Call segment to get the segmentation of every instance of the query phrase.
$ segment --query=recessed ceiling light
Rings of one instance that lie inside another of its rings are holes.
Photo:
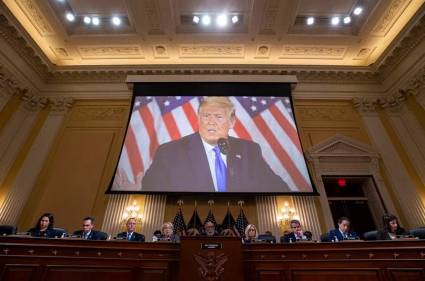
[[[112,22],[115,26],[119,26],[121,23],[121,19],[119,17],[115,16],[112,18]]]
[[[351,17],[349,16],[346,17],[345,16],[343,20],[344,24],[349,24],[351,21]]]
[[[84,23],[86,24],[90,24],[91,22],[91,18],[87,16],[86,15],[83,19]]]
[[[192,21],[196,24],[197,24],[201,21],[200,20],[199,16],[195,16],[197,15],[193,16],[193,17]]]
[[[97,17],[93,17],[92,20],[92,24],[97,26],[98,25],[100,24],[100,19]]]
[[[338,25],[340,22],[340,18],[338,17],[333,17],[331,20],[332,25]]]
[[[307,25],[313,25],[315,20],[314,17],[308,17],[306,21]]]
[[[208,15],[203,15],[202,18],[202,24],[205,25],[210,25],[211,23],[211,17]]]
[[[363,9],[360,7],[356,7],[353,12],[355,16],[356,15],[360,15],[362,13]]]
[[[233,24],[235,24],[239,21],[239,17],[236,15],[234,15],[234,17],[233,15],[231,19]]]
[[[223,27],[227,25],[228,21],[228,18],[226,14],[219,14],[216,18],[216,22],[219,27]]]
[[[66,19],[71,22],[72,22],[76,19],[75,18],[74,14],[73,14],[69,12],[67,13],[66,14]]]

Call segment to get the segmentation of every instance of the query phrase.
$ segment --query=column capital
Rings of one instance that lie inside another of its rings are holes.
[[[377,110],[379,106],[379,99],[377,98],[373,98],[360,97],[356,98],[353,98],[352,101],[354,108],[362,115],[375,115],[377,114]]]

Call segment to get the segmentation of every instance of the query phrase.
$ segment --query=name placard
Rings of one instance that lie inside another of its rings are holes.
[[[223,247],[222,243],[201,243],[201,249],[222,249]]]

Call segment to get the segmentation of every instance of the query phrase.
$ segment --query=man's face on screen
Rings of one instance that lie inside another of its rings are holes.
[[[229,130],[233,127],[234,123],[234,118],[230,116],[230,113],[228,109],[214,104],[203,104],[199,110],[198,123],[199,121],[199,132],[203,140],[212,145],[216,145],[218,139],[223,138],[227,138]]]

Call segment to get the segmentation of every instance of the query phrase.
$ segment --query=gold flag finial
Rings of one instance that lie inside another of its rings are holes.
[[[213,201],[215,200],[208,200],[208,204],[211,208],[212,204],[213,206],[215,202]]]
[[[177,204],[180,208],[184,203],[183,200],[178,200],[177,203]]]
[[[237,202],[238,206],[243,207],[244,203],[244,201],[242,200],[240,200]]]

